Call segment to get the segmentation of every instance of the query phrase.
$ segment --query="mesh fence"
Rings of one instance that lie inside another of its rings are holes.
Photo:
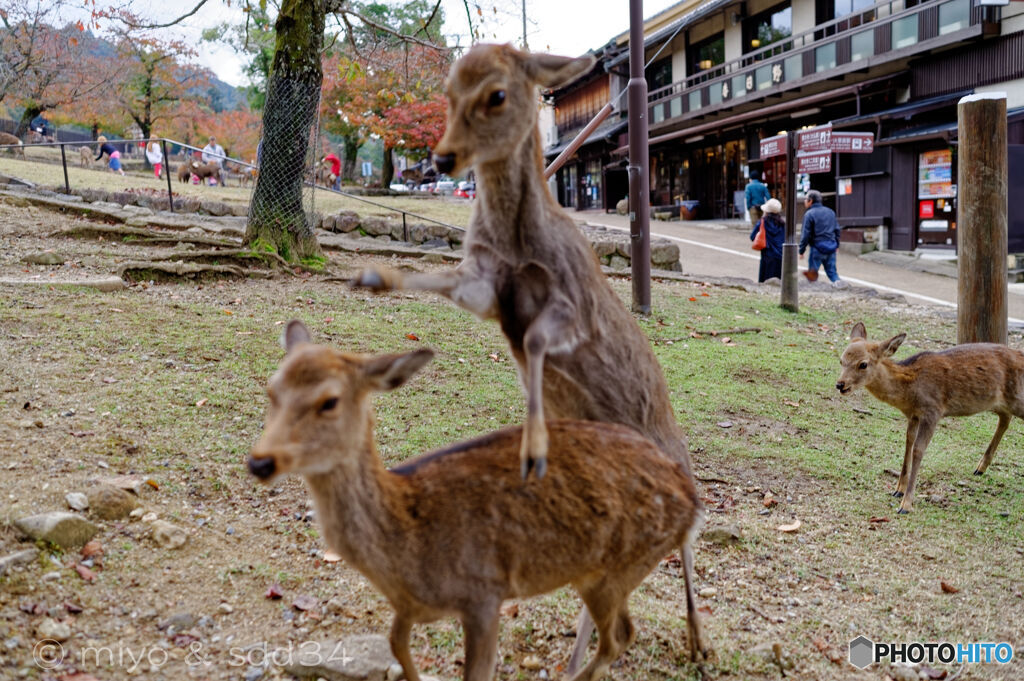
[[[316,217],[315,211],[314,190],[320,155],[319,124],[320,89],[307,83],[280,79],[271,81],[257,156],[257,178],[248,213],[250,223],[285,227],[297,234],[312,234]]]

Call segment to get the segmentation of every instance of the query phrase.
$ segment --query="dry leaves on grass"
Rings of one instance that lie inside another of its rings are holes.
[[[778,531],[785,533],[794,533],[801,527],[802,523],[799,519],[795,519],[792,523],[780,525],[777,528]]]
[[[947,582],[943,580],[940,580],[940,587],[942,592],[952,594],[959,593],[960,589]]]

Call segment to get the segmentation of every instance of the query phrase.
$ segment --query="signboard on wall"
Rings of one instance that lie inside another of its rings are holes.
[[[786,154],[787,152],[787,133],[760,140],[760,152],[759,157],[763,159]]]
[[[823,151],[805,152],[799,152],[797,155],[797,173],[822,173],[831,171],[831,150],[827,149]]]

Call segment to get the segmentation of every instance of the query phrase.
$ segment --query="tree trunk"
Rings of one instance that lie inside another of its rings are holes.
[[[358,152],[361,145],[358,135],[353,135],[349,136],[343,136],[343,162],[342,177],[349,182],[355,182],[358,162]]]
[[[389,187],[394,176],[394,161],[391,147],[385,146],[383,151],[382,172],[382,187],[387,188]]]
[[[31,106],[26,106],[18,123],[15,134],[20,138],[24,139],[30,128],[31,121],[43,112],[43,109],[39,107],[29,105]]]
[[[275,52],[263,118],[262,157],[260,172],[251,202],[245,243],[255,250],[272,250],[289,262],[322,258],[321,250],[312,230],[312,221],[304,212],[302,200],[311,133],[317,113],[322,82],[321,53],[325,23],[325,0],[283,0],[275,26],[276,34]]]

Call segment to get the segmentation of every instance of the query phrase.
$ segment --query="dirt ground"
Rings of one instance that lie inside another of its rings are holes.
[[[368,306],[387,321],[389,304],[316,276],[281,274],[269,280],[133,287],[123,292],[105,293],[55,285],[87,277],[109,277],[118,262],[147,254],[144,245],[50,238],[48,234],[81,219],[0,203],[0,513],[0,557],[30,546],[7,522],[33,513],[68,509],[64,497],[112,476],[137,475],[141,508],[185,530],[187,542],[178,549],[161,548],[151,537],[151,523],[139,518],[97,521],[100,553],[83,572],[80,551],[41,546],[39,559],[0,578],[0,679],[290,679],[273,665],[259,673],[269,655],[286,656],[304,643],[389,630],[388,604],[357,571],[327,558],[301,482],[291,479],[269,489],[256,484],[244,467],[244,457],[262,427],[263,386],[281,352],[275,348],[280,321],[300,314],[331,330],[353,305]],[[713,525],[735,524],[745,529],[741,548],[702,540],[697,550],[698,581],[708,633],[720,656],[706,671],[712,679],[885,679],[887,670],[857,671],[845,661],[848,643],[866,622],[886,620],[886,631],[935,617],[937,630],[964,631],[972,621],[998,639],[1024,645],[1019,612],[1024,605],[1024,548],[1014,541],[994,548],[984,570],[965,576],[957,566],[968,547],[946,546],[923,526],[853,520],[833,495],[843,479],[819,479],[770,461],[698,451],[694,454]],[[613,679],[688,679],[698,674],[686,661],[680,565],[674,556],[664,561],[631,600],[639,639],[609,673]],[[503,609],[498,679],[563,678],[579,601],[564,591]],[[521,414],[515,378],[496,328],[447,310],[452,341],[479,344],[483,364],[505,363],[494,396],[478,398],[481,422],[515,423]],[[414,656],[423,671],[444,679],[461,678],[461,630],[452,620],[414,630]],[[778,419],[734,412],[731,419],[753,441],[773,442],[807,433]],[[408,454],[409,446],[397,443],[420,414],[394,400],[382,435],[385,458]],[[37,648],[49,620],[69,626],[61,663],[44,670],[55,651]],[[1024,665],[959,669],[959,679],[1024,679]],[[339,276],[363,266],[366,258],[331,254],[330,269]],[[947,599],[937,588],[939,574],[959,574],[961,594]],[[48,250],[61,254],[64,265],[29,265],[22,258]],[[807,518],[800,532],[782,534],[776,527]],[[430,296],[408,296],[409,305],[437,302]],[[1001,456],[1019,458],[1009,439]],[[781,504],[769,517],[768,493]]]

